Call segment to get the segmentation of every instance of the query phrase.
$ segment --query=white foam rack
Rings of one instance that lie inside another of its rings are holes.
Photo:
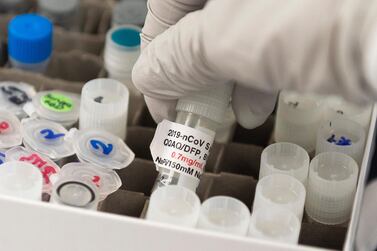
[[[85,250],[96,251],[103,250],[116,251],[120,250],[143,251],[168,251],[172,250],[187,251],[197,251],[206,250],[226,251],[230,250],[237,251],[264,250],[274,251],[315,250],[326,250],[321,248],[299,245],[291,245],[271,242],[244,237],[240,237],[194,229],[188,229],[162,224],[149,222],[145,220],[125,216],[60,206],[42,202],[27,201],[14,198],[0,196],[0,250],[9,251],[18,250],[47,251],[81,251]],[[373,111],[363,160],[360,170],[356,195],[354,200],[353,209],[343,250],[354,250],[355,235],[357,228],[362,198],[372,157],[377,113],[377,106],[375,105]]]

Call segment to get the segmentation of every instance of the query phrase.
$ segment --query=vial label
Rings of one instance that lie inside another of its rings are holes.
[[[72,111],[73,107],[73,103],[72,99],[64,95],[63,95],[56,93],[49,93],[49,94],[42,96],[40,101],[43,107],[44,107],[49,110],[56,112],[68,112]]]
[[[165,120],[158,125],[153,139],[150,148],[154,163],[158,166],[170,169],[182,174],[191,176],[199,179],[204,170],[205,165],[208,158],[210,149],[213,143],[215,134],[208,134],[193,128],[169,121]]]
[[[58,169],[53,166],[49,165],[48,161],[44,159],[37,154],[35,153],[33,153],[29,155],[20,156],[19,161],[22,161],[27,162],[39,168],[43,176],[44,180],[44,185],[49,185],[51,184],[50,177],[53,174],[57,173]]]

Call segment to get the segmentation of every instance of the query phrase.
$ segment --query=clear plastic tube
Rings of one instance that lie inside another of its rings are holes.
[[[195,190],[199,183],[199,180],[193,177],[184,175],[178,172],[171,169],[165,168],[161,166],[156,166],[157,170],[159,173],[154,186],[153,190],[163,186],[170,185],[178,185],[186,187],[192,190]],[[176,121],[175,122],[189,127],[197,129],[207,134],[209,130],[211,133],[215,133],[216,129],[219,125],[219,124],[203,116],[188,112],[181,111],[177,113]]]

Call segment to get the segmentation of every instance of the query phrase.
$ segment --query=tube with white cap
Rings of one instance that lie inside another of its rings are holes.
[[[113,28],[107,32],[104,56],[104,65],[108,73],[108,77],[119,81],[126,86],[129,92],[130,99],[129,106],[129,111],[128,113],[130,118],[134,115],[140,105],[144,103],[144,99],[142,95],[132,82],[132,69],[140,54],[140,34],[141,30],[139,27],[131,25],[121,25]]]
[[[192,191],[186,188],[172,185],[173,186],[166,186],[153,192],[151,196],[147,213],[146,219],[150,221],[161,222],[180,226],[193,228],[196,224],[199,216],[200,208],[200,200],[198,196]]]
[[[215,136],[215,132],[224,119],[225,114],[229,106],[233,85],[229,83],[220,85],[216,88],[187,97],[179,98],[176,108],[177,114],[175,123],[165,120],[158,125],[154,138],[150,146],[152,156],[159,173],[154,188],[155,189],[162,186],[174,184],[186,187],[195,191],[200,181],[200,175],[204,172],[205,163]]]
[[[242,236],[246,235],[249,223],[250,212],[246,205],[237,199],[227,196],[216,196],[208,199],[202,204],[198,221],[197,228],[202,229],[219,232]]]
[[[42,197],[42,193],[43,179],[42,174],[39,169],[31,164],[19,161],[10,161],[1,165],[0,172],[0,194],[4,195],[17,197],[32,200],[40,201]]]
[[[127,89],[123,84],[116,80],[110,79],[95,79],[86,83],[82,89],[80,113],[79,128],[82,129],[102,129],[119,137],[124,140],[126,137],[127,119],[129,100],[129,93]]]

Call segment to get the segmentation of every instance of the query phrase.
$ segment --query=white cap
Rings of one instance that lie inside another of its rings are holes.
[[[358,167],[356,162],[350,157],[342,153],[332,152],[326,152],[318,155],[311,161],[307,189],[308,190],[305,209],[309,217],[318,222],[331,225],[340,224],[345,222],[349,219],[352,208],[357,181],[358,173]]]
[[[123,0],[116,4],[115,4],[113,9],[112,24],[114,26],[129,24],[137,25],[139,26],[143,26],[147,13],[147,5],[145,0]]]
[[[261,156],[259,179],[271,174],[275,173],[279,173],[289,175],[296,178],[300,181],[305,185],[307,180],[310,159],[308,153],[301,147],[297,145],[292,143],[283,142],[279,143],[272,144],[264,149]]]
[[[29,114],[27,115],[31,116],[34,111],[38,117],[56,122],[61,124],[64,126],[68,124],[73,124],[78,121],[79,114],[80,100],[80,96],[74,93],[71,93],[58,90],[53,90],[49,91],[45,91],[39,92],[34,96],[32,103],[32,107],[29,106],[26,108]]]
[[[122,183],[121,179],[116,172],[110,169],[100,168],[90,164],[76,162],[78,163],[69,163],[63,166],[59,175],[59,181],[62,176],[65,179],[69,179],[73,178],[79,181],[88,181],[97,187],[99,191],[99,200],[101,201],[105,199],[108,195],[118,190]]]
[[[280,207],[285,208],[289,210],[295,214],[301,222],[303,215],[305,200],[306,192],[305,188],[302,183],[295,178],[284,174],[275,173],[267,176],[259,180],[256,188],[254,202],[253,207],[253,211],[257,210],[261,208],[267,210],[271,207]]]
[[[364,129],[368,130],[372,111],[372,105],[364,106],[365,107],[358,106],[348,102],[341,97],[335,96],[330,96],[326,98],[325,105],[325,120],[329,120],[337,118],[342,118],[349,119],[360,124]]]
[[[297,244],[298,242],[301,226],[301,224],[297,216],[290,211],[284,208],[276,207],[271,207],[267,209],[259,209],[252,214],[249,227],[248,236],[265,240]]]
[[[1,165],[0,172],[0,194],[5,195],[18,197],[26,199],[35,200],[41,200],[42,192],[42,175],[38,168],[28,163],[23,162],[19,161],[10,161]]]
[[[96,210],[98,206],[99,200],[99,193],[98,189],[94,184],[87,180],[82,180],[78,177],[59,177],[59,179],[54,185],[52,195],[50,199],[50,203],[64,205],[81,208]]]
[[[43,192],[50,194],[52,189],[52,181],[60,171],[60,167],[57,165],[50,159],[33,151],[27,149],[21,146],[16,146],[5,152],[6,158],[6,162],[13,161],[20,161],[32,164],[37,167],[43,176]]]
[[[223,123],[224,117],[229,106],[230,102],[230,98],[232,94],[233,88],[233,84],[229,83],[225,83],[203,92],[197,93],[190,96],[179,98],[176,108],[177,111],[183,111],[193,113],[207,118],[220,124]]]
[[[25,147],[32,150],[43,154],[56,161],[74,154],[74,151],[71,142],[65,140],[65,136],[68,132],[63,126],[57,123],[47,120],[35,118],[22,119],[21,128],[22,134]]]
[[[20,82],[16,82],[6,81],[4,82],[0,82],[0,106],[4,109],[14,114],[21,119],[27,116],[23,110],[23,106],[27,103],[31,101],[36,92],[35,88],[31,85],[26,83]]]
[[[278,104],[275,127],[275,142],[289,142],[297,144],[304,148],[304,149],[310,153],[315,150],[316,138],[316,132],[322,119],[323,107],[323,98],[316,95],[300,94],[293,92],[282,91],[280,94]]]
[[[126,135],[127,121],[129,98],[129,93],[127,89],[123,84],[116,80],[110,79],[96,79],[90,81],[85,84],[82,90],[79,126],[82,129],[99,129],[104,130],[117,136],[124,140]]]
[[[112,169],[121,169],[126,167],[134,160],[135,156],[131,149],[118,137],[112,134],[102,130],[93,129],[79,130],[72,128],[66,136],[66,140],[71,141],[75,152],[78,158],[81,162],[90,163],[101,168]]]
[[[226,196],[216,196],[206,200],[201,207],[200,214],[197,226],[198,228],[237,235],[245,236],[247,232],[250,216],[250,212],[246,205],[240,201],[234,198]]]
[[[150,198],[149,205],[146,217],[147,220],[166,223],[177,225],[185,227],[189,227],[193,228],[196,224],[198,219],[200,208],[200,202],[199,198],[196,193],[186,188],[179,186],[171,185],[167,185],[169,186],[162,187],[158,189],[153,192]]]
[[[21,126],[19,119],[13,114],[5,110],[0,109],[0,148],[5,149],[7,149],[16,146],[21,145],[22,141]]]
[[[318,130],[317,135],[317,139],[316,154],[324,152],[340,152],[352,157],[358,164],[361,164],[363,156],[366,136],[364,128],[359,124],[351,120],[343,118],[335,118],[331,120],[323,122],[323,123]]]

